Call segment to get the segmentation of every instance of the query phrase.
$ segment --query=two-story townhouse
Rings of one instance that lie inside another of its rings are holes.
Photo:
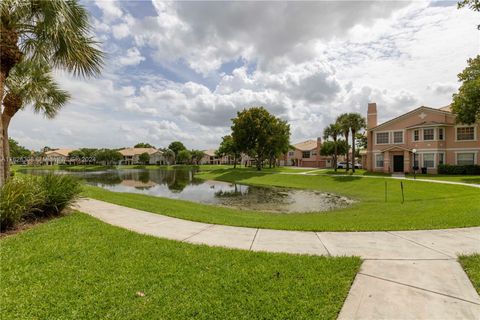
[[[317,138],[316,140],[307,140],[293,145],[293,149],[289,150],[289,151],[280,161],[280,165],[286,165],[303,167],[307,167],[328,168],[332,166],[332,161],[331,157],[320,156],[320,150],[322,142],[321,138]]]
[[[126,148],[119,150],[123,157],[122,164],[129,165],[136,164],[140,164],[140,155],[146,152],[149,156],[149,164],[161,164],[159,165],[168,164],[164,157],[162,151],[154,148]]]
[[[436,173],[439,164],[465,165],[470,164],[480,164],[480,149],[479,124],[465,125],[456,123],[455,118],[449,107],[445,107],[437,109],[423,106],[381,124],[377,124],[377,103],[369,103],[367,114],[367,149],[365,162],[367,170],[387,173],[400,172],[412,172],[414,167],[420,169],[425,168],[428,173]]]

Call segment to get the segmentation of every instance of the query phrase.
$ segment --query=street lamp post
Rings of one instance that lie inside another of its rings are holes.
[[[413,156],[413,164],[414,176],[414,180],[416,180],[416,172],[417,168],[416,161],[416,156],[417,150],[415,149],[412,150]]]

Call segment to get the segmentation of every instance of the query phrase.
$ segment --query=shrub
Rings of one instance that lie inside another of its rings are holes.
[[[0,190],[0,230],[3,230],[15,227],[15,225],[28,215],[32,215],[38,213],[40,207],[44,204],[45,198],[44,193],[37,177],[29,176],[10,178],[5,185]]]
[[[45,201],[41,208],[42,215],[57,215],[64,209],[73,203],[78,198],[81,191],[81,184],[79,179],[70,175],[58,175],[51,173],[42,177],[41,178],[41,187],[45,194]]]
[[[438,173],[441,174],[462,175],[464,174],[469,175],[480,175],[480,165],[453,165],[443,164],[438,166]]]

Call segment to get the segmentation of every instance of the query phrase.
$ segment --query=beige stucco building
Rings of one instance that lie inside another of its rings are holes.
[[[159,165],[167,164],[164,157],[162,152],[160,150],[153,148],[127,148],[119,150],[119,151],[123,156],[122,164],[129,165],[136,164],[140,164],[139,158],[141,154],[146,153],[150,156],[149,160],[149,164],[161,164]]]
[[[479,124],[465,125],[455,123],[455,115],[451,112],[449,106],[437,109],[423,106],[381,124],[377,124],[377,103],[369,103],[367,114],[367,151],[364,156],[364,160],[367,170],[387,173],[400,172],[411,173],[416,166],[419,170],[425,167],[428,173],[436,173],[439,164],[463,165],[472,164],[480,164],[480,149]]]
[[[290,166],[309,167],[324,168],[328,168],[332,167],[332,161],[331,157],[320,156],[320,151],[321,145],[322,143],[321,138],[317,138],[316,140],[307,140],[293,145],[294,149],[290,150],[280,161],[280,165]]]

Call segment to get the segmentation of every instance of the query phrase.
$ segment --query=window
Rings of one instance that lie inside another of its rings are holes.
[[[423,132],[423,140],[427,141],[430,140],[434,140],[434,129],[424,129]]]
[[[387,132],[383,132],[379,133],[376,133],[376,143],[379,144],[388,144],[389,142],[389,133]]]
[[[420,140],[419,135],[419,130],[414,130],[413,135],[413,139],[414,141],[418,141]]]
[[[397,131],[393,133],[393,137],[394,143],[403,143],[403,131]]]
[[[434,162],[435,154],[433,153],[426,153],[424,154],[423,155],[423,167],[430,168],[434,168],[435,166]]]
[[[440,165],[444,164],[444,155],[445,157],[444,153],[438,153],[438,164]]]
[[[457,136],[457,140],[459,141],[463,141],[474,140],[475,138],[475,128],[473,127],[458,127],[457,129],[456,127]]]
[[[382,154],[377,154],[375,158],[376,162],[375,166],[378,168],[383,168],[384,164],[384,155]]]
[[[310,158],[310,151],[303,151],[302,154],[302,158]]]
[[[475,164],[475,154],[473,153],[458,153],[457,156],[457,165],[471,165]]]
[[[311,154],[312,156],[316,156],[317,154],[317,152],[316,151],[312,151]]]
[[[444,140],[444,128],[438,128],[438,140]]]
[[[292,157],[293,155],[294,157],[294,151],[290,151],[289,150],[288,155]]]

